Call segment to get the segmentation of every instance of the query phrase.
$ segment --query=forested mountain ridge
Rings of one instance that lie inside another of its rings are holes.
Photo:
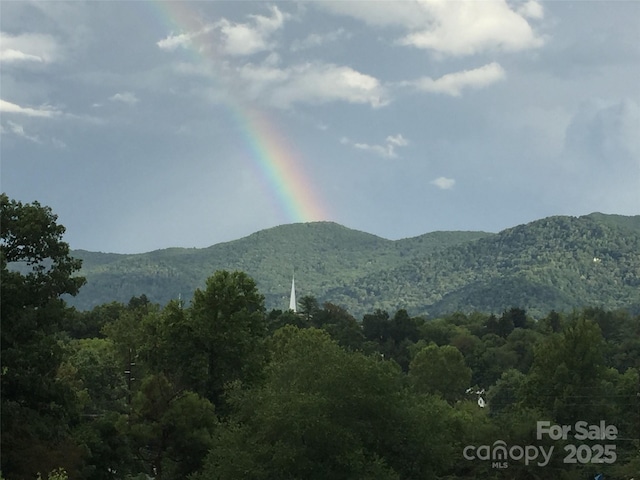
[[[68,299],[69,303],[83,309],[114,300],[126,302],[131,296],[144,294],[154,302],[164,303],[181,295],[187,299],[214,271],[223,269],[245,271],[255,279],[265,297],[268,308],[282,308],[287,307],[292,275],[296,276],[300,295],[313,295],[324,301],[332,301],[324,296],[326,292],[368,274],[390,269],[419,254],[424,254],[453,245],[492,235],[484,232],[435,232],[408,239],[393,241],[355,230],[330,222],[313,222],[280,226],[260,231],[238,240],[214,245],[203,249],[174,248],[133,255],[116,255],[75,250],[72,255],[83,260],[83,267],[80,274],[86,276],[88,282],[77,297]]]
[[[519,306],[527,309],[531,314],[542,315],[552,309],[565,310],[586,305],[615,308],[631,308],[636,310],[640,304],[640,234],[627,226],[631,222],[626,222],[621,226],[614,221],[602,221],[600,214],[581,217],[551,217],[505,230],[496,235],[423,256],[374,277],[366,277],[350,287],[350,294],[359,296],[361,302],[368,304],[374,298],[389,298],[390,291],[394,294],[399,307],[437,315],[458,310],[469,312],[474,310],[499,312],[512,306]],[[340,292],[334,292],[340,304]],[[392,308],[385,303],[384,308]]]
[[[215,270],[242,270],[256,280],[269,308],[286,308],[291,276],[295,273],[299,296],[312,294],[321,302],[327,301],[343,306],[356,316],[381,308],[391,311],[404,308],[413,314],[435,315],[458,310],[501,311],[512,306],[521,306],[534,315],[588,305],[610,308],[640,309],[640,216],[630,217],[595,213],[581,217],[550,217],[508,229],[496,234],[481,232],[435,232],[408,239],[393,241],[328,222],[285,225],[260,231],[241,239],[201,249],[167,249],[136,255],[103,254],[76,250],[71,254],[83,260],[82,274],[88,282],[71,304],[83,309],[114,300],[125,302],[134,295],[146,294],[153,302],[164,303],[181,295],[187,299]]]

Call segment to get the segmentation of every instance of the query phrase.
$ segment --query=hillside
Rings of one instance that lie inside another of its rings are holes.
[[[331,293],[342,303],[348,303],[350,298],[357,297],[362,304],[380,303],[383,308],[391,308],[392,304],[415,311],[436,315],[457,310],[472,311],[499,312],[512,306],[522,307],[535,315],[542,315],[552,309],[565,310],[588,305],[609,308],[638,308],[640,301],[640,235],[625,226],[620,226],[610,221],[603,222],[592,216],[578,217],[552,217],[502,231],[497,235],[417,258],[381,275],[365,277],[350,286],[348,295],[337,290]]]
[[[392,311],[405,307],[410,313],[436,315],[457,310],[501,311],[512,306],[521,306],[535,315],[587,305],[596,305],[608,308],[640,308],[640,217],[594,214],[582,217],[551,217],[492,234],[481,232],[434,232],[412,238],[393,241],[328,222],[285,225],[257,232],[244,238],[202,249],[167,249],[136,255],[120,255],[75,251],[73,255],[84,260],[82,274],[87,277],[87,284],[71,303],[82,309],[115,300],[125,302],[134,295],[146,294],[151,300],[162,304],[180,296],[186,299],[217,269],[243,270],[254,278],[266,298],[267,308],[286,308],[293,271],[299,296],[308,295],[343,306],[358,317],[378,307]]]
[[[292,276],[295,272],[298,296],[313,295],[322,301],[328,301],[327,292],[368,275],[391,269],[416,256],[491,235],[483,232],[435,232],[408,239],[391,241],[330,222],[309,223],[285,225],[260,231],[238,240],[219,244],[203,249],[183,249],[175,248],[134,255],[115,255],[75,250],[71,254],[83,260],[82,275],[86,276],[87,283],[77,297],[69,300],[72,305],[84,309],[115,300],[125,302],[134,295],[144,294],[154,301],[163,304],[179,296],[188,299],[196,288],[203,286],[206,278],[218,269],[241,270],[252,276],[265,296],[268,308],[283,308],[287,306]]]

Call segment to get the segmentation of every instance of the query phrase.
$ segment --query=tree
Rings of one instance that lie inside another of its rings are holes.
[[[193,392],[176,389],[163,374],[147,376],[133,400],[133,408],[129,424],[129,433],[148,474],[159,480],[176,479],[183,479],[195,472],[202,466],[202,462],[212,445],[212,436],[218,422],[213,405],[206,399]]]
[[[452,402],[462,398],[471,381],[471,370],[465,363],[464,358],[458,349],[449,345],[439,347],[432,344],[419,351],[411,362],[409,371],[409,375],[416,391],[420,393],[429,393],[439,395],[447,401]]]
[[[4,193],[0,197],[0,315],[2,319],[1,342],[2,373],[1,378],[2,400],[2,449],[1,460],[3,473],[8,479],[34,477],[38,470],[47,471],[63,465],[71,474],[79,460],[79,453],[69,438],[68,425],[73,415],[73,395],[69,387],[56,379],[64,350],[55,336],[70,314],[61,296],[65,294],[76,295],[85,280],[73,274],[80,269],[81,262],[69,256],[69,245],[61,240],[66,228],[57,224],[57,217],[49,207],[43,207],[37,201],[27,205],[11,199]]]
[[[528,328],[528,321],[526,316],[526,312],[523,308],[511,307],[508,311],[504,311],[502,315],[502,319],[505,319],[505,324],[507,325],[512,324],[514,328]]]
[[[197,480],[241,478],[246,479],[342,479],[363,478],[381,480],[396,480],[400,478],[433,478],[450,456],[450,408],[443,400],[433,397],[415,398],[402,388],[402,374],[395,362],[381,361],[379,357],[344,350],[327,332],[313,328],[299,329],[290,325],[277,331],[268,342],[271,360],[266,370],[264,383],[249,390],[231,393],[235,413],[231,421],[220,428],[213,447]]]
[[[341,346],[356,350],[362,348],[364,338],[361,327],[357,320],[343,308],[334,304],[327,302],[321,310],[317,311],[314,317],[314,323],[321,328],[329,333]]]
[[[602,402],[596,400],[606,394],[602,379],[605,372],[604,355],[604,341],[599,327],[595,322],[585,319],[583,315],[576,312],[562,334],[552,334],[547,337],[534,348],[534,359],[525,386],[525,405],[537,408],[550,415],[559,422],[567,424],[580,420],[590,421],[606,418],[607,408]],[[584,401],[590,398],[594,401]]]
[[[267,331],[265,313],[264,298],[258,291],[255,281],[243,272],[218,271],[206,280],[206,289],[195,291],[192,304],[187,313],[187,321],[193,343],[190,350],[196,357],[203,356],[207,366],[207,373],[203,384],[196,391],[218,406],[227,383],[239,380],[250,384],[259,377],[264,361],[263,341]]]
[[[298,303],[300,312],[306,319],[309,324],[314,316],[320,309],[317,299],[313,296],[307,295],[301,298]]]
[[[412,342],[416,342],[419,336],[418,327],[416,321],[410,317],[405,309],[399,309],[392,319],[390,335],[397,344],[407,339]]]
[[[382,345],[390,336],[391,327],[388,312],[377,308],[373,313],[364,315],[362,323],[363,334],[367,340],[374,341]]]
[[[310,326],[309,321],[301,315],[290,310],[284,311],[275,309],[270,311],[267,317],[268,331],[272,333],[286,325],[293,325],[302,328],[306,328]]]

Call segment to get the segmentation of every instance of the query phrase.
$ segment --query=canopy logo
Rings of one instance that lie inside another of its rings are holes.
[[[525,465],[535,465],[541,467],[548,465],[553,456],[555,446],[531,445],[508,445],[504,440],[497,440],[492,445],[466,446],[463,450],[463,457],[469,461],[490,461],[492,468],[505,469],[509,467],[509,462],[521,462]],[[564,425],[552,424],[548,421],[537,421],[536,426],[536,440],[542,440],[549,439],[553,441],[562,441],[573,440],[581,442],[588,441],[616,441],[618,434],[617,426],[607,424],[603,419],[597,424],[590,424],[585,421],[579,421],[572,425]],[[563,463],[568,464],[612,464],[617,460],[616,445],[612,443],[603,444],[599,443],[570,443],[563,446],[564,454]]]

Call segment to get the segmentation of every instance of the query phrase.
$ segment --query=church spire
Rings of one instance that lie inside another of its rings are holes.
[[[293,275],[292,277],[292,281],[290,298],[289,309],[293,311],[294,313],[297,312],[297,304],[295,290],[295,279]]]

